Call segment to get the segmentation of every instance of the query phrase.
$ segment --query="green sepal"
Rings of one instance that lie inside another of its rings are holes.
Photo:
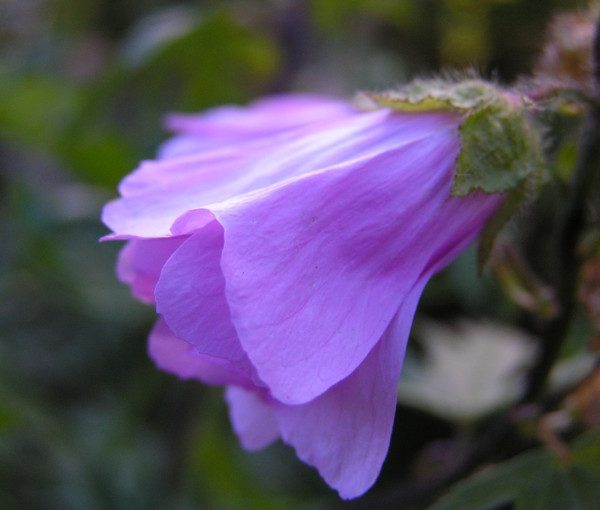
[[[528,178],[537,178],[544,167],[544,162],[540,138],[523,111],[515,108],[511,105],[503,105],[498,102],[470,114],[460,126],[461,148],[457,161],[452,193],[457,196],[464,196],[476,190],[491,193],[505,192],[516,188]]]
[[[440,79],[422,80],[416,80],[395,90],[378,93],[365,93],[364,95],[378,106],[405,112],[434,111],[438,110],[471,111],[482,107],[497,99],[499,93],[498,89],[492,84],[476,78],[471,78],[460,81],[456,81]]]
[[[519,209],[527,196],[526,185],[520,185],[509,192],[504,202],[490,219],[486,223],[479,237],[477,248],[477,262],[479,273],[483,270],[491,256],[496,240],[504,227]]]
[[[464,196],[477,191],[490,194],[503,193],[506,197],[504,204],[488,222],[481,236],[478,255],[480,270],[489,258],[497,235],[526,199],[533,194],[543,179],[545,164],[540,132],[531,119],[529,113],[531,102],[528,98],[502,89],[494,84],[472,77],[460,81],[438,79],[428,80],[417,80],[396,90],[382,93],[368,93],[359,98],[364,106],[388,108],[402,112],[448,111],[462,116],[460,131],[461,148],[457,159],[452,191],[453,196]]]
[[[463,115],[463,120],[460,127],[461,149],[458,156],[452,194],[456,196],[464,196],[477,190],[487,193],[503,193],[520,186],[523,181],[531,178],[538,181],[545,165],[542,148],[541,137],[529,117],[530,100],[513,92],[508,92],[493,84],[476,78],[469,78],[461,81],[437,79],[427,80],[416,80],[396,90],[378,93],[366,93],[358,99],[365,107],[383,107],[404,112],[449,111]]]

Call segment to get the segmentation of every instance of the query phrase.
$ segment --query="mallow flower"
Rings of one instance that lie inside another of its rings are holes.
[[[407,113],[383,107],[365,111],[347,102],[310,95],[283,95],[260,100],[245,107],[220,107],[199,115],[171,115],[166,124],[176,135],[161,147],[157,159],[144,162],[120,183],[120,197],[104,207],[103,220],[113,233],[105,239],[127,240],[118,260],[118,274],[139,300],[154,305],[159,317],[149,339],[149,354],[159,367],[178,376],[225,387],[231,422],[243,446],[250,450],[261,449],[279,438],[294,448],[299,458],[317,469],[326,482],[344,498],[358,497],[375,482],[387,452],[396,408],[396,390],[412,319],[422,290],[431,276],[452,261],[477,235],[504,198],[501,194],[477,192],[455,197],[451,193],[461,142],[459,130],[465,115],[454,109]]]

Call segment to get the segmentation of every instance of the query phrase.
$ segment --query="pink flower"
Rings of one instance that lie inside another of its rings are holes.
[[[150,354],[158,366],[183,378],[194,378],[210,384],[225,385],[233,427],[246,449],[260,449],[280,437],[307,463],[317,468],[325,481],[347,499],[361,495],[374,483],[387,452],[396,407],[396,388],[413,315],[422,290],[429,278],[455,258],[474,238],[501,201],[501,197],[476,193],[464,198],[450,197],[455,162],[460,146],[458,129],[462,117],[450,112],[404,114],[385,109],[365,113],[344,102],[310,96],[283,96],[264,99],[245,108],[224,106],[196,116],[175,115],[168,119],[168,126],[178,134],[161,148],[158,160],[144,162],[120,184],[121,197],[105,206],[103,221],[115,232],[108,239],[128,239],[118,261],[118,274],[140,300],[154,304],[160,317],[150,336]]]

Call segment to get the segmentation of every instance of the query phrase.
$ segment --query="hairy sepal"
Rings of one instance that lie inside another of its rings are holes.
[[[417,80],[396,90],[382,93],[364,93],[359,102],[366,107],[383,107],[403,112],[450,111],[464,116],[460,127],[461,150],[458,155],[452,190],[453,196],[465,196],[477,191],[489,194],[501,193],[506,195],[506,202],[488,222],[480,238],[479,255],[480,269],[487,263],[497,235],[522,205],[525,199],[533,194],[543,180],[545,164],[540,130],[534,123],[530,114],[532,106],[531,100],[512,91],[508,91],[476,77],[458,81],[438,79],[428,80]]]

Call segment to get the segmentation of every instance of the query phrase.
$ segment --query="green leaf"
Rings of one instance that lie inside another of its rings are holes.
[[[574,465],[581,467],[600,476],[600,432],[595,432],[595,433],[583,436],[576,441],[572,453]]]
[[[143,158],[152,157],[158,144],[166,137],[161,125],[165,114],[174,111],[192,112],[222,103],[243,102],[260,93],[276,71],[279,55],[276,47],[265,34],[255,32],[241,23],[226,9],[219,9],[218,12],[201,16],[190,30],[155,47],[151,53],[138,61],[115,63],[100,81],[84,89],[79,107],[61,134],[56,150],[61,158],[85,181],[112,187]]]
[[[294,502],[291,498],[268,486],[265,479],[261,479],[261,474],[247,464],[248,456],[239,447],[236,440],[228,431],[228,426],[224,425],[222,412],[223,404],[220,395],[213,394],[214,398],[204,405],[209,408],[191,437],[189,448],[189,472],[194,490],[202,490],[206,499],[210,502],[209,507],[219,509],[260,510],[274,510],[293,507]],[[276,467],[270,465],[263,452],[262,469],[267,472]]]
[[[571,483],[579,499],[580,508],[587,509],[592,509],[597,507],[600,500],[600,475],[594,472],[590,469],[583,469],[579,466],[575,465],[571,471],[570,476]]]
[[[55,147],[57,153],[77,175],[81,179],[87,182],[112,188],[118,183],[124,173],[135,167],[140,155],[134,144],[117,126],[106,123],[102,125],[93,125],[87,121],[82,124],[76,123],[63,133],[61,138]]]
[[[0,94],[2,98],[0,105],[0,135],[38,149],[46,150],[52,147],[65,124],[77,108],[81,99],[77,87],[63,80],[43,75],[10,73],[0,69]]]
[[[432,506],[429,510],[483,510],[496,508],[498,505],[512,502],[516,510],[595,510],[600,500],[600,433],[595,432],[578,438],[572,445],[571,458],[566,461],[561,461],[552,453],[542,449],[522,454],[502,464],[488,468],[456,484],[445,497]]]
[[[546,484],[553,472],[553,460],[551,454],[544,451],[536,451],[518,457],[497,467],[487,469],[464,481],[458,483],[447,496],[433,506],[430,510],[485,510],[501,503],[506,503],[514,500],[517,496],[528,488]]]
[[[195,110],[223,102],[242,101],[260,92],[277,70],[279,55],[277,49],[271,40],[263,34],[251,31],[235,20],[232,14],[224,9],[212,15],[202,19],[194,29],[165,45],[138,69],[134,69],[131,77],[136,83],[141,84],[140,91],[145,95],[141,99],[154,105],[158,100],[169,109]]]

